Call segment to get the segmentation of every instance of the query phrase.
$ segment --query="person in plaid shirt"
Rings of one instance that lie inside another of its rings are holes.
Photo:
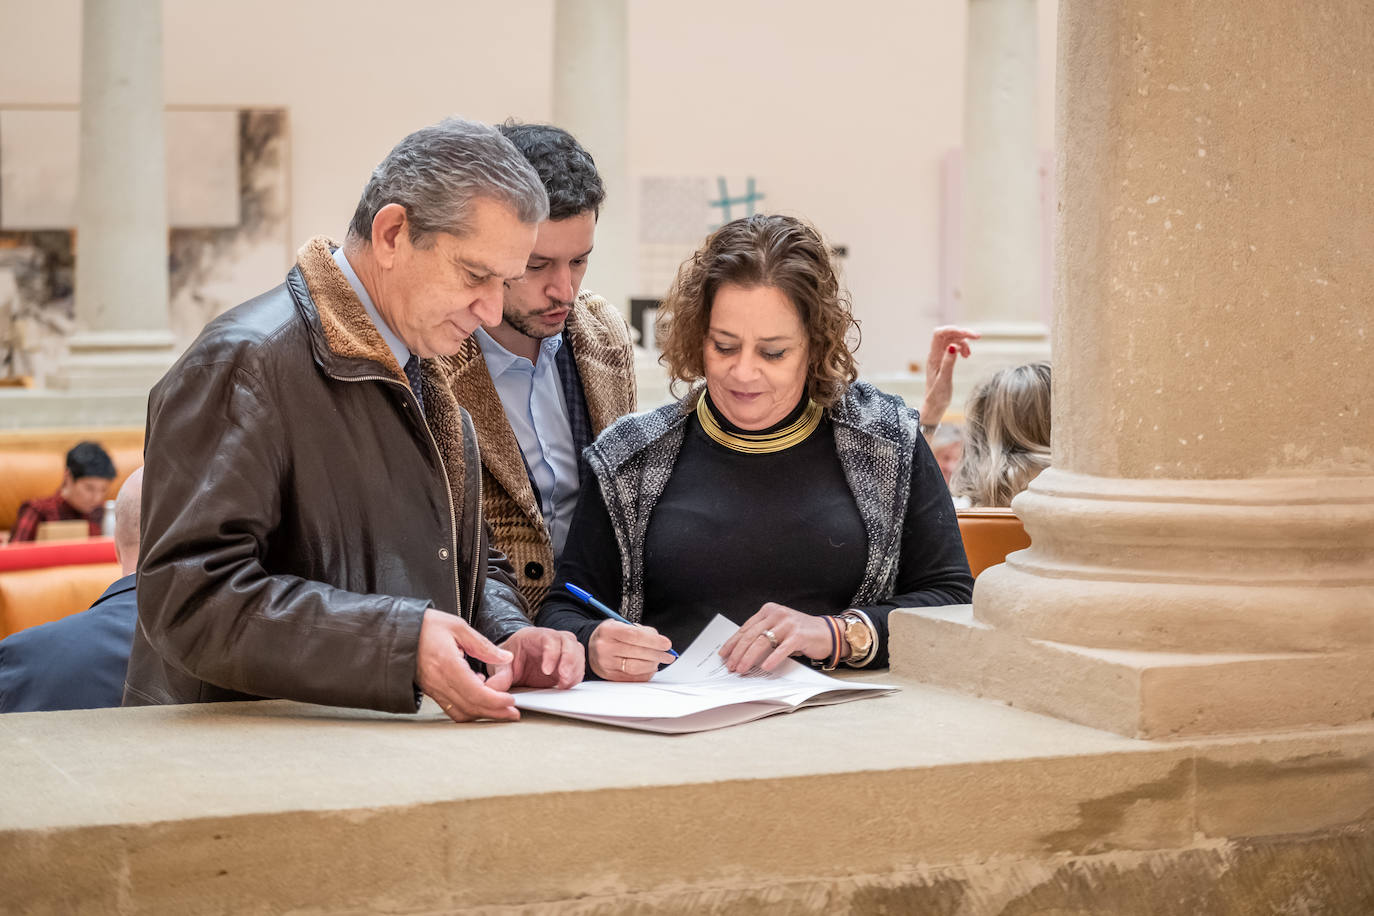
[[[87,441],[78,444],[67,453],[62,483],[57,492],[50,497],[26,501],[21,505],[10,539],[12,543],[35,540],[39,524],[50,521],[88,520],[90,536],[101,534],[104,512],[104,504],[117,471],[108,453],[98,443]]]

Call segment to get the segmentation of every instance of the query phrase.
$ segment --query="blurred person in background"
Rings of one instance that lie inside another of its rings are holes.
[[[61,486],[51,497],[26,501],[20,506],[15,524],[10,535],[10,542],[34,541],[40,524],[47,522],[87,520],[91,537],[101,535],[104,515],[104,504],[116,474],[116,469],[108,453],[97,442],[83,441],[67,452]]]
[[[950,484],[955,497],[966,499],[971,507],[1009,507],[1013,497],[1025,489],[1034,478],[1050,464],[1051,396],[1051,368],[1049,362],[1038,362],[1001,370],[975,388],[966,407],[964,454]]]
[[[137,616],[135,573],[139,556],[141,503],[143,470],[138,468],[123,482],[115,502],[114,547],[122,574],[87,611],[18,632],[0,641],[0,713],[116,707],[120,705]]]
[[[964,444],[964,433],[962,424],[950,423],[941,423],[938,429],[927,440],[935,457],[947,484],[951,481],[954,472],[962,459]]]

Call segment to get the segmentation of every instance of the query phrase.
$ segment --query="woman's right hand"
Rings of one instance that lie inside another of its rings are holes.
[[[588,642],[588,664],[600,678],[611,681],[647,681],[663,665],[675,661],[668,651],[671,647],[671,641],[651,627],[629,625],[608,619],[597,626]]]

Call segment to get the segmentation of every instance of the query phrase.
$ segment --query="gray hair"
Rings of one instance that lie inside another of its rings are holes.
[[[1050,464],[1051,402],[1051,367],[1046,361],[1001,370],[975,388],[965,410],[966,433],[963,456],[951,479],[951,490],[957,495],[968,497],[973,507],[1004,507]]]
[[[482,197],[508,206],[522,223],[537,224],[548,217],[548,197],[538,174],[522,154],[493,126],[451,117],[413,132],[402,140],[373,171],[351,220],[349,234],[370,245],[373,221],[382,207],[397,203],[406,209],[411,244],[421,248],[431,247],[433,233],[447,233],[461,237],[470,230],[471,202]]]

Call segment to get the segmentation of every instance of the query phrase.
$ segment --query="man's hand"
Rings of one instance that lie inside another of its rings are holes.
[[[967,358],[972,354],[967,341],[979,339],[981,335],[974,330],[950,326],[943,326],[935,329],[932,335],[931,346],[925,369],[925,395],[920,412],[921,424],[933,427],[940,423],[952,399],[954,364],[960,356]]]
[[[511,662],[492,669],[489,683],[494,682],[503,686],[554,687],[566,689],[580,682],[584,674],[584,649],[571,632],[533,626],[520,629],[501,644],[514,656]]]
[[[512,697],[506,690],[510,684],[508,674],[513,657],[511,653],[494,645],[460,618],[431,608],[424,612],[419,638],[416,679],[421,690],[436,701],[446,714],[457,723],[483,718],[506,720],[520,719]],[[473,671],[467,660],[467,655],[507,672],[505,682],[494,676],[489,680]]]

